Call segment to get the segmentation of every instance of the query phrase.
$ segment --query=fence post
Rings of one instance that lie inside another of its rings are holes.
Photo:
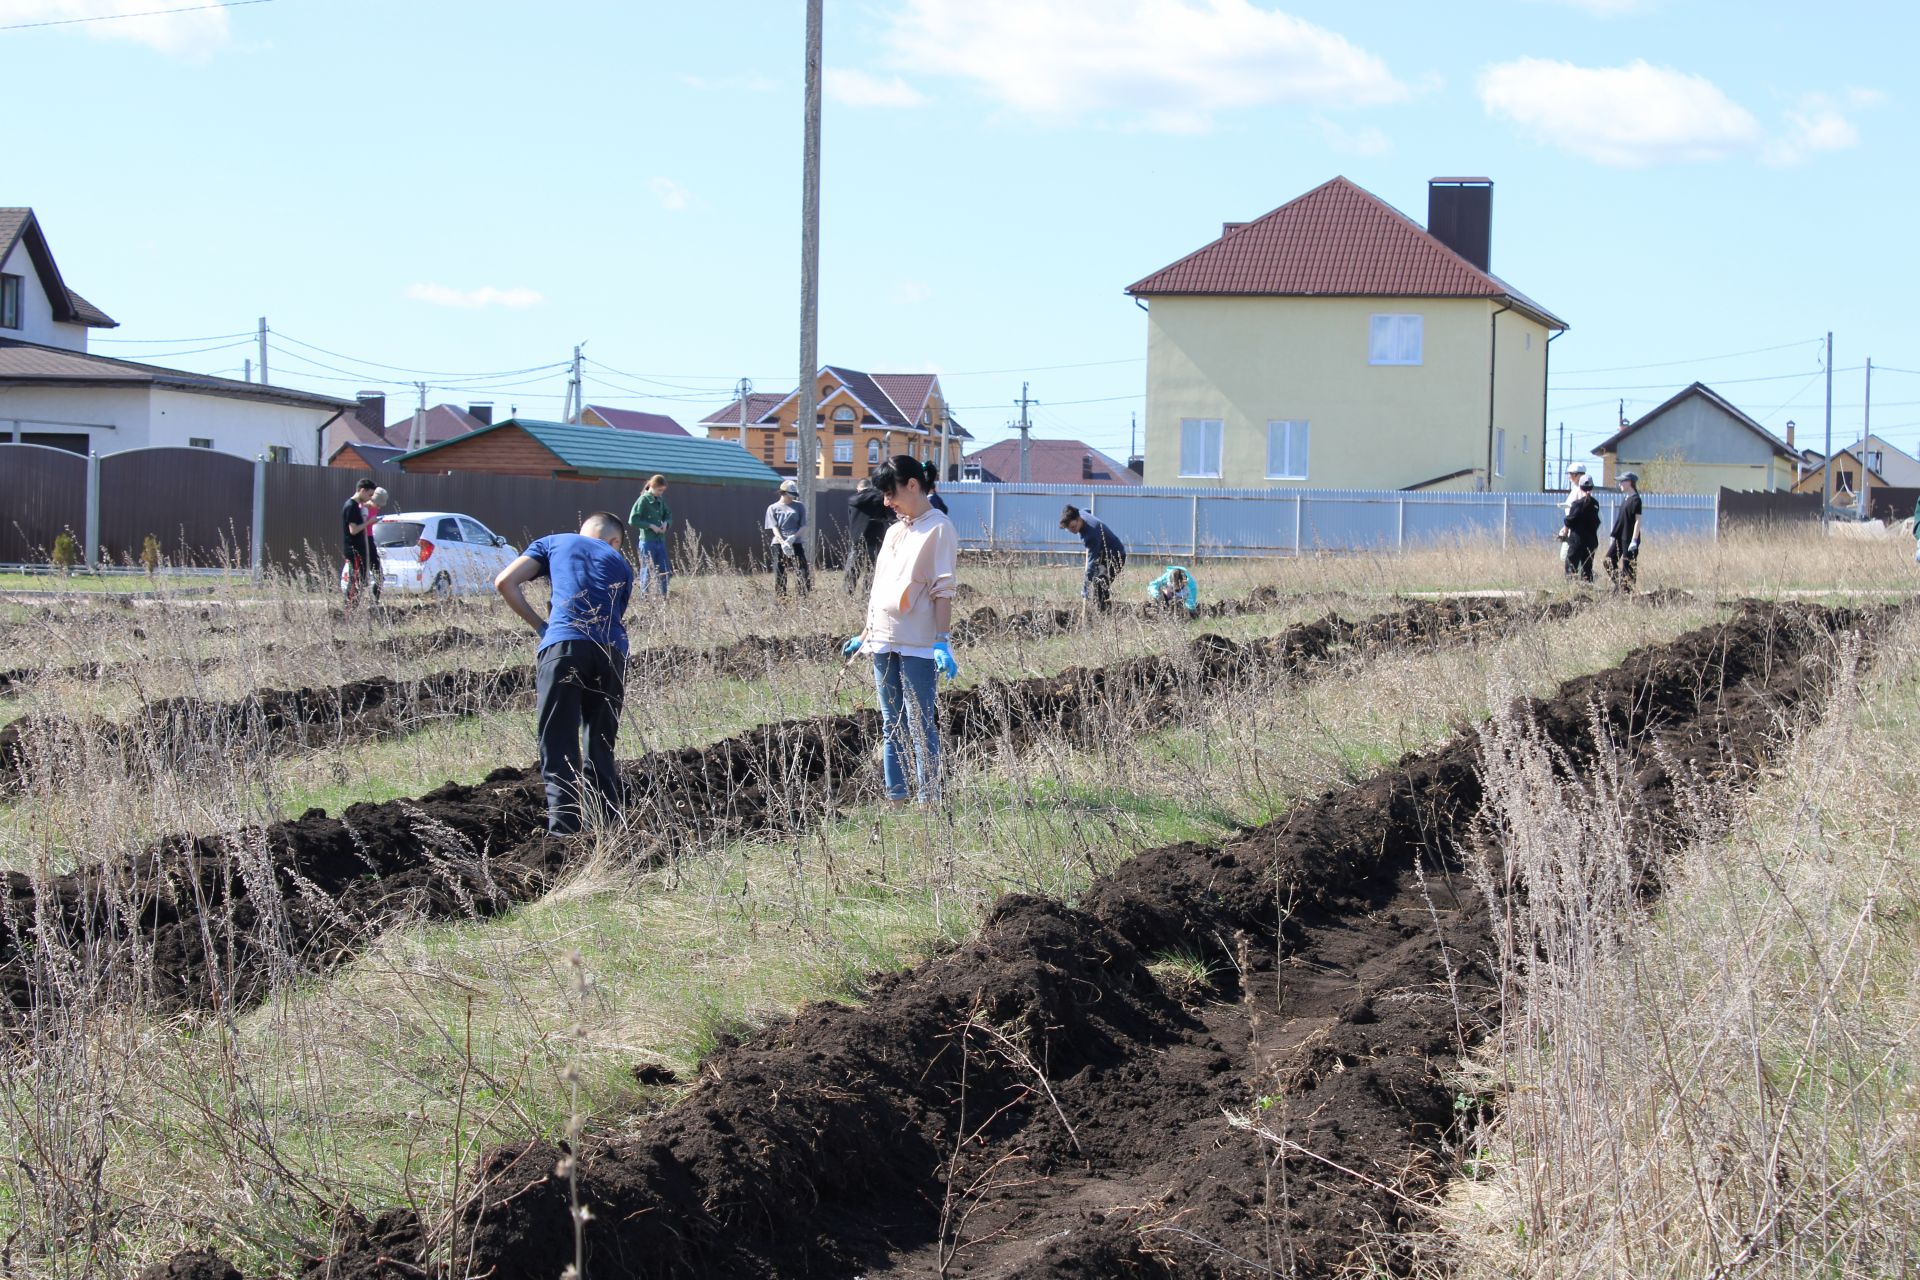
[[[1294,498],[1295,514],[1293,537],[1293,553],[1296,559],[1300,557],[1302,550],[1303,509],[1304,491],[1297,491]]]
[[[254,466],[249,555],[252,581],[259,583],[263,576],[264,527],[266,503],[266,463],[263,455],[256,455]]]
[[[1404,551],[1404,543],[1406,504],[1404,495],[1397,500],[1398,509],[1397,513],[1396,546],[1396,551]]]
[[[1191,560],[1197,561],[1199,556],[1200,496],[1196,494],[1191,497],[1190,528]]]
[[[988,496],[989,500],[987,518],[987,545],[990,552],[995,550],[997,546],[997,499],[998,489],[996,485],[988,488]]]
[[[1714,540],[1716,544],[1719,539],[1720,525],[1720,505],[1721,495],[1717,489],[1713,497],[1713,504],[1712,517]]]
[[[1503,551],[1508,549],[1510,528],[1510,498],[1502,497],[1502,539],[1501,544]]]
[[[90,572],[98,568],[100,561],[100,457],[98,453],[90,450],[87,455],[84,531],[84,550],[86,565]]]

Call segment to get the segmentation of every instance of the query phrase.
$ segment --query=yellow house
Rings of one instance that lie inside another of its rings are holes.
[[[970,435],[949,415],[936,374],[870,374],[837,366],[823,366],[816,378],[816,425],[819,444],[818,475],[822,477],[866,477],[889,457],[903,453],[923,461],[939,462],[944,428],[948,469],[952,473]],[[744,405],[739,399],[701,419],[709,438],[738,441],[754,456],[783,475],[796,475],[799,461],[799,395],[795,392],[782,395],[750,393]]]
[[[1336,178],[1251,222],[1225,224],[1219,239],[1128,287],[1147,307],[1146,483],[1172,485],[1394,489],[1490,487],[1497,490],[1539,490],[1542,480],[1549,343],[1567,324],[1487,272],[1492,184],[1484,179],[1436,179],[1429,186],[1429,229],[1344,178]]]
[[[1735,490],[1777,491],[1794,489],[1803,462],[1790,437],[1784,441],[1705,384],[1696,381],[1594,448],[1593,453],[1602,459],[1604,483],[1612,487],[1620,471],[1633,470],[1640,478],[1642,489],[1649,492],[1713,494],[1723,487]]]

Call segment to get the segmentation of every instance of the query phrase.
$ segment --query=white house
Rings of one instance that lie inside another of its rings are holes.
[[[355,407],[354,401],[89,354],[89,330],[116,327],[116,322],[65,284],[31,208],[0,208],[0,440],[104,454],[154,446],[201,447],[244,456],[305,463],[319,463],[326,426]]]

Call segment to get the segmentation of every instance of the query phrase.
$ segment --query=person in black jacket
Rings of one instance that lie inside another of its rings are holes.
[[[1127,553],[1123,542],[1105,523],[1069,504],[1064,507],[1058,527],[1080,536],[1087,550],[1082,596],[1102,614],[1109,609],[1112,583],[1124,569]]]
[[[849,543],[844,583],[849,594],[859,594],[863,582],[870,581],[873,567],[887,531],[894,519],[894,514],[886,504],[884,495],[863,477],[849,501]]]
[[[1638,487],[1638,475],[1628,470],[1617,477],[1624,493],[1611,530],[1611,544],[1604,563],[1618,590],[1629,592],[1634,591],[1641,536],[1642,499]]]
[[[1593,579],[1593,561],[1597,548],[1600,513],[1598,502],[1593,493],[1593,482],[1590,476],[1582,479],[1580,495],[1570,504],[1563,521],[1567,535],[1568,551],[1565,571],[1570,575],[1577,575],[1585,582],[1591,583]]]

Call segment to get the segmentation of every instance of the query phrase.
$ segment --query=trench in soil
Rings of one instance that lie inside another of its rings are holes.
[[[1327,1275],[1363,1254],[1397,1265],[1394,1241],[1453,1172],[1446,1145],[1457,1121],[1445,1076],[1496,1017],[1488,906],[1465,887],[1459,854],[1482,800],[1478,734],[1471,732],[1363,783],[1334,791],[1222,846],[1179,845],[1144,853],[1096,882],[1078,907],[1016,894],[999,901],[973,941],[915,970],[882,979],[862,1006],[817,1005],[708,1059],[691,1094],[620,1141],[589,1145],[578,1164],[590,1277],[937,1275],[1044,1277]],[[1648,858],[1654,857],[1679,784],[1693,777],[1738,784],[1775,749],[1779,714],[1823,696],[1836,634],[1873,631],[1886,614],[1747,604],[1731,619],[1640,652],[1520,708],[1574,770],[1617,743],[1634,766]],[[561,1150],[532,1143],[489,1152],[458,1248],[465,1272],[498,1280],[548,1280],[574,1253]],[[398,1211],[354,1223],[320,1273],[344,1280],[401,1276],[421,1243],[417,1223]],[[1147,965],[1179,951],[1212,968],[1212,992],[1197,1002],[1165,987]],[[1222,1115],[1252,1112],[1271,1140],[1231,1130]]]
[[[181,837],[156,843],[135,857],[40,881],[12,872],[0,908],[0,979],[16,1018],[79,987],[87,1000],[152,1000],[159,1009],[234,1009],[261,1000],[275,982],[323,973],[350,958],[383,929],[408,920],[491,914],[544,894],[581,851],[579,842],[546,837],[543,790],[536,770],[503,767],[478,785],[447,784],[415,800],[353,805],[337,819],[315,810],[297,820],[223,837]],[[944,739],[955,748],[1021,748],[1040,735],[1071,735],[1102,721],[1116,703],[1145,716],[1202,686],[1221,687],[1257,674],[1283,676],[1321,663],[1340,647],[1437,646],[1579,607],[1570,600],[1540,606],[1497,599],[1423,603],[1356,622],[1329,616],[1244,645],[1205,635],[1180,652],[1011,682],[989,681],[940,699]],[[629,791],[623,854],[644,861],[751,833],[797,829],[869,791],[879,715],[869,711],[768,724],[707,747],[655,752],[621,765]],[[132,956],[134,963],[106,967],[86,959],[100,954]]]
[[[147,702],[126,722],[29,714],[0,727],[0,797],[59,781],[63,768],[99,753],[125,770],[222,765],[239,758],[281,755],[350,739],[361,742],[405,734],[432,720],[500,709],[534,692],[535,669],[524,660],[509,667],[478,670],[456,669],[410,679],[375,677],[333,685],[289,690],[264,688],[231,700],[181,696]],[[845,636],[821,634],[795,637],[753,636],[713,648],[673,645],[634,649],[628,664],[629,680],[655,679],[693,672],[716,677],[755,678],[782,664],[817,661],[836,652]],[[962,644],[1006,636],[1060,635],[1077,625],[1076,610],[1038,607],[1003,612],[985,605],[954,625],[956,637]],[[424,656],[474,645],[527,649],[524,636],[503,637],[507,644],[454,627],[422,636],[393,637],[385,645],[403,656]],[[1276,609],[1283,601],[1276,589],[1263,588],[1242,599],[1212,603],[1202,612],[1209,617],[1245,616]],[[63,671],[97,678],[104,664],[81,664]],[[19,672],[0,672],[1,693]]]

